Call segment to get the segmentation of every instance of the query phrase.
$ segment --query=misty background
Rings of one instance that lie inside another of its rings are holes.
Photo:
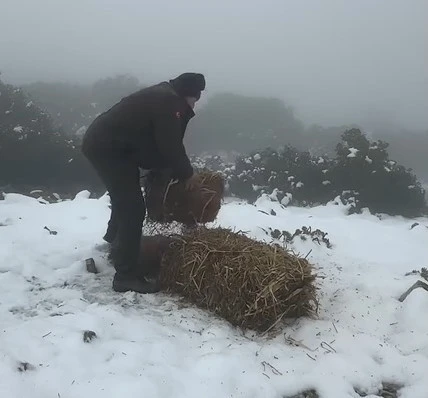
[[[320,1],[195,1],[77,0],[71,3],[53,0],[1,0],[0,49],[0,78],[5,82],[23,87],[37,103],[44,107],[68,134],[82,133],[94,116],[134,89],[174,77],[185,71],[204,72],[208,87],[196,110],[197,116],[190,124],[186,140],[190,149],[196,152],[229,150],[244,151],[285,142],[300,148],[322,153],[333,150],[346,126],[357,126],[374,138],[389,141],[391,157],[414,169],[420,180],[428,182],[428,111],[428,1]]]

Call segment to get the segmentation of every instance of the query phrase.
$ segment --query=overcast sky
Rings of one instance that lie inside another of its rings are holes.
[[[327,125],[365,121],[370,113],[411,128],[428,129],[428,0],[304,0],[227,0],[172,0],[166,1],[124,0],[0,0],[0,69],[3,79],[15,83],[42,80],[90,81],[118,73],[132,73],[146,84],[169,78],[185,71],[197,71],[206,74],[208,95],[221,89],[247,94],[280,97],[295,108],[297,114],[306,122]]]

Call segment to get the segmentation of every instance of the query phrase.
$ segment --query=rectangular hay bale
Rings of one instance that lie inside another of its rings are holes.
[[[184,235],[175,237],[163,253],[160,279],[163,290],[178,294],[188,301],[223,318],[233,325],[262,332],[271,329],[284,318],[306,316],[315,313],[317,305],[314,283],[315,278],[311,266],[307,260],[293,255],[277,245],[271,245],[253,240],[242,234],[220,228],[214,229],[198,228],[189,231]]]

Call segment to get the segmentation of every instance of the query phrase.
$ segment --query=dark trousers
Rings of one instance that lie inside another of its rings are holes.
[[[112,245],[112,259],[117,273],[125,275],[138,275],[143,271],[138,269],[138,264],[143,223],[145,218],[146,208],[140,185],[140,175],[138,165],[130,160],[126,154],[118,153],[112,150],[108,150],[102,153],[100,150],[93,151],[84,149],[84,153],[95,169],[106,187],[110,197],[111,203],[111,214],[106,235],[114,239]]]

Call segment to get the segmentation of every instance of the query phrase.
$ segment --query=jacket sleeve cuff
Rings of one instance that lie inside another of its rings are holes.
[[[175,171],[173,174],[173,178],[183,182],[184,181],[185,181],[194,175],[194,171],[193,167],[190,164],[186,167],[180,170]]]

